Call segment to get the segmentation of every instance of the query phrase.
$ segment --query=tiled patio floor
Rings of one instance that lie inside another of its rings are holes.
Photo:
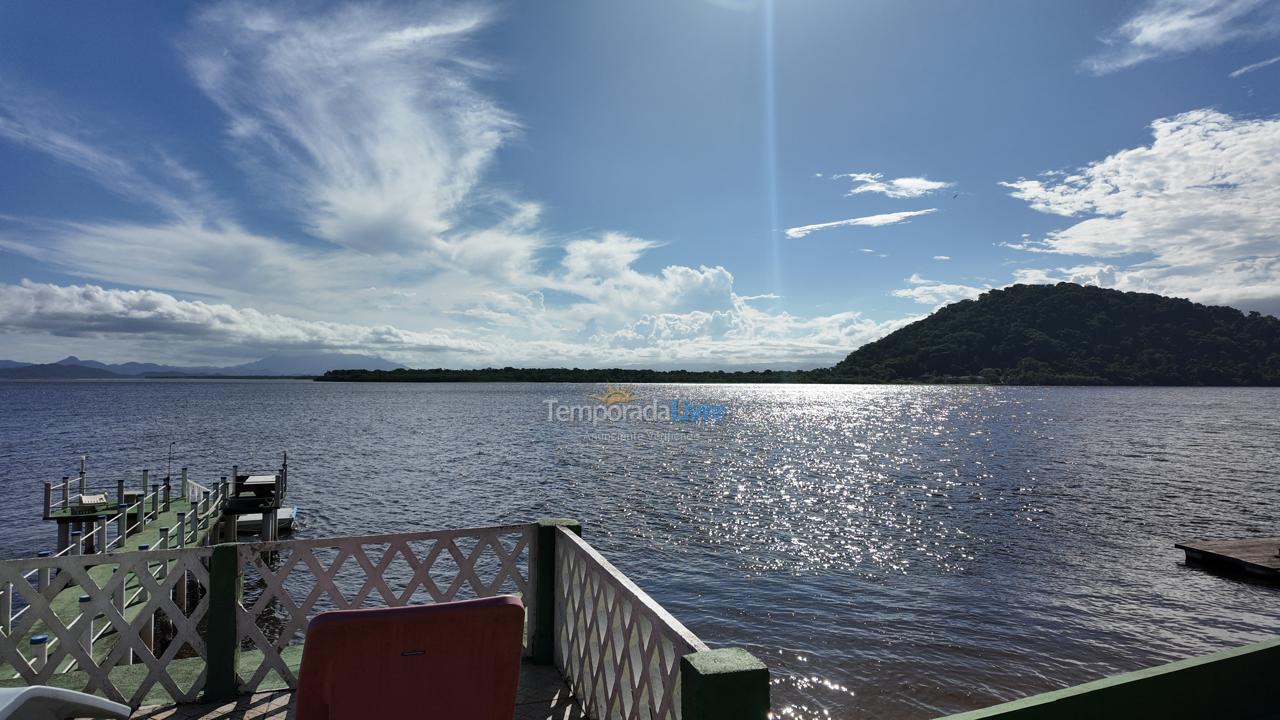
[[[132,715],[133,720],[285,720],[292,717],[291,708],[293,695],[288,690],[253,694],[228,703],[169,705],[141,707]],[[534,665],[527,662],[522,665],[516,710],[512,720],[585,720],[586,716],[581,711],[555,667]]]

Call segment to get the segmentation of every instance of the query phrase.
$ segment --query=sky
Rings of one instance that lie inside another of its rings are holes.
[[[1156,0],[1053,3],[806,0],[577,0],[554,3],[0,3],[0,357],[45,363],[70,354],[101,360],[210,365],[317,350],[371,354],[416,367],[548,366],[748,369],[821,367],[943,305],[1017,282],[1073,281],[1280,314],[1280,3],[1257,0]]]

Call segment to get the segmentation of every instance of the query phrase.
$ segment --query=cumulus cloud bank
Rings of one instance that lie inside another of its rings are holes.
[[[1036,252],[1110,259],[1099,264],[1080,264],[1043,272],[1046,280],[1096,275],[1098,269],[1112,268],[1101,276],[1120,289],[1147,290],[1208,302],[1272,310],[1280,305],[1280,168],[1273,159],[1280,156],[1280,118],[1237,118],[1215,110],[1201,109],[1157,120],[1151,126],[1153,138],[1151,145],[1124,150],[1076,171],[1003,183],[1014,197],[1027,202],[1034,210],[1079,220],[1042,238],[1016,243],[1010,247]]]

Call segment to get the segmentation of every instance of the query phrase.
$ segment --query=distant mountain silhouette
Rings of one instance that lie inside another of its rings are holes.
[[[330,370],[350,369],[393,370],[401,366],[374,356],[338,353],[313,353],[269,356],[260,360],[233,366],[177,366],[134,362],[111,364],[69,356],[54,363],[36,364],[0,359],[0,379],[60,379],[133,377],[228,376],[309,376],[320,375]]]
[[[119,378],[126,377],[102,368],[71,364],[52,363],[48,364],[29,364],[16,367],[0,368],[0,379],[96,379]]]
[[[876,382],[914,381],[1022,384],[1242,385],[1280,385],[1280,319],[1254,312],[1247,315],[1233,308],[1198,304],[1184,299],[1061,283],[1054,285],[1017,285],[945,306],[928,317],[856,350],[829,372],[831,381]]]

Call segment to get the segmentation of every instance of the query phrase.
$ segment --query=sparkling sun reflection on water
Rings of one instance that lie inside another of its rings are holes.
[[[599,387],[575,385],[333,385],[314,383],[1,383],[0,458],[7,468],[0,553],[17,556],[52,534],[30,522],[39,505],[39,481],[67,473],[77,452],[91,452],[90,468],[104,476],[162,465],[170,436],[197,478],[224,474],[231,463],[269,467],[278,449],[290,449],[292,498],[302,507],[306,535],[350,534],[519,521],[547,515],[580,517],[589,540],[712,646],[743,645],[771,665],[776,713],[783,718],[928,718],[1252,641],[1280,632],[1278,592],[1184,568],[1172,543],[1185,538],[1280,533],[1274,475],[1280,394],[1276,390],[632,385],[639,401],[681,398],[727,405],[730,419],[714,425],[652,422],[607,425],[547,422],[545,399],[585,402]]]

